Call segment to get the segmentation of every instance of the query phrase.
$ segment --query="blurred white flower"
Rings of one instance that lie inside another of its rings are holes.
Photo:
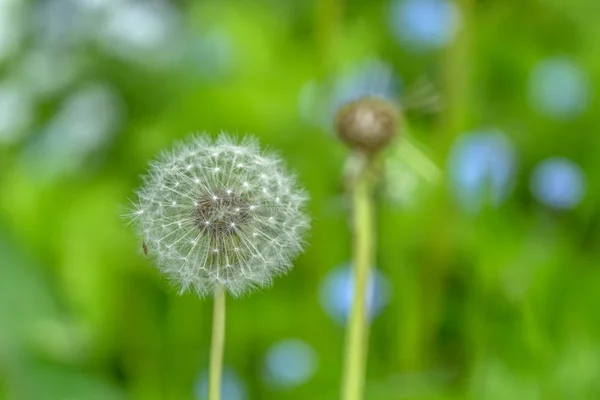
[[[127,0],[74,0],[79,6],[83,8],[92,12],[101,11],[105,11],[117,6]]]
[[[57,113],[43,130],[38,141],[34,142],[25,154],[26,162],[34,166],[39,175],[46,177],[77,170],[88,158],[92,154],[107,144],[116,132],[123,118],[122,102],[120,98],[111,87],[103,83],[88,83],[65,100]]]
[[[179,16],[175,8],[169,3],[154,1],[124,1],[116,4],[109,9],[99,32],[101,45],[109,52],[128,61],[142,62],[149,58],[153,60],[153,64],[160,63],[169,64],[180,56],[180,41],[178,37],[178,30]]]
[[[24,31],[24,24],[23,15],[24,11],[20,2],[7,0],[0,0],[0,63],[5,59],[13,54],[19,48]]]
[[[48,0],[40,2],[34,2],[33,17],[34,15],[34,23],[33,27],[36,40],[42,43],[42,47],[61,48],[68,47],[74,44],[80,44],[86,41],[90,36],[92,32],[91,28],[95,19],[87,13],[72,0]]]
[[[33,94],[42,96],[51,95],[64,88],[75,80],[79,72],[80,66],[80,61],[70,53],[65,51],[62,52],[57,49],[41,48],[41,47],[27,52],[22,59],[17,72],[18,79],[26,86],[28,91]]]
[[[23,135],[24,131],[32,121],[34,104],[31,96],[25,86],[15,81],[9,81],[0,83],[0,144],[9,144],[15,142]]]

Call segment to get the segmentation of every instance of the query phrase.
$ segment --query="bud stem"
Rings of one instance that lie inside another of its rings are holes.
[[[225,311],[226,291],[221,287],[215,296],[214,301],[211,345],[209,375],[209,382],[208,389],[209,391],[208,400],[220,400],[223,357],[225,337]]]
[[[353,197],[354,216],[353,220],[354,226],[354,266],[353,277],[354,289],[352,306],[347,333],[342,394],[342,400],[359,400],[363,398],[367,353],[368,324],[366,312],[366,294],[373,249],[373,208],[370,163],[365,163],[355,182]]]

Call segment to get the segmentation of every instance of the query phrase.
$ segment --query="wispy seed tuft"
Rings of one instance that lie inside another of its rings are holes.
[[[291,269],[293,259],[303,250],[304,236],[310,224],[304,210],[307,195],[297,184],[295,177],[286,171],[283,161],[273,155],[261,152],[255,139],[245,138],[239,142],[224,133],[215,139],[205,135],[196,136],[176,146],[173,150],[163,153],[151,166],[142,186],[137,193],[137,200],[130,216],[139,228],[148,255],[154,257],[157,268],[169,277],[183,292],[193,290],[202,296],[211,295],[224,288],[233,296],[240,296],[258,287],[269,285],[273,278]]]

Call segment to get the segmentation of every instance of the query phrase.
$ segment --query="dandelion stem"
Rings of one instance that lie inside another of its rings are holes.
[[[363,398],[367,354],[368,332],[366,309],[366,291],[370,265],[372,260],[373,238],[373,209],[371,187],[371,177],[368,165],[365,164],[355,183],[353,196],[354,218],[354,268],[353,275],[354,289],[352,306],[347,333],[342,395],[342,400],[358,400]]]
[[[214,298],[213,317],[212,333],[210,357],[209,378],[209,391],[208,400],[220,400],[222,370],[225,335],[225,311],[226,291],[222,288],[220,288]]]

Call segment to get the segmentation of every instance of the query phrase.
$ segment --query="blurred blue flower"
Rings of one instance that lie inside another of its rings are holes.
[[[446,0],[393,0],[390,6],[389,21],[391,32],[399,42],[414,50],[423,50],[438,49],[443,47],[453,40],[459,20],[459,12],[454,3]]]
[[[465,209],[471,212],[478,212],[487,199],[492,205],[496,206],[502,203],[510,193],[514,184],[514,177],[516,170],[516,154],[513,144],[503,133],[493,130],[463,134],[458,139],[451,150],[448,163],[449,175],[451,187],[456,198]]]
[[[311,346],[299,339],[289,339],[278,342],[267,351],[265,358],[265,379],[274,386],[287,388],[301,385],[310,379],[317,369],[318,359],[317,355]]]
[[[358,64],[350,73],[338,77],[334,84],[330,100],[332,115],[336,113],[340,107],[349,102],[368,96],[382,98],[393,102],[398,100],[401,83],[400,77],[394,72],[393,67],[379,60],[371,59]]]
[[[248,398],[247,390],[244,382],[234,370],[228,368],[224,368],[222,376],[221,397],[222,400],[247,400]],[[206,370],[198,380],[194,389],[194,398],[198,400],[208,400],[208,373]]]
[[[534,108],[546,115],[559,119],[566,119],[578,115],[588,107],[590,86],[586,75],[576,63],[566,58],[551,58],[542,61],[536,65],[531,74],[529,84],[530,100]]]
[[[548,159],[540,163],[535,169],[532,174],[530,182],[530,188],[534,196],[542,203],[550,207],[558,209],[570,209],[576,206],[582,199],[585,193],[585,178],[584,173],[580,167],[568,159],[556,157]]]
[[[321,305],[329,316],[344,326],[352,308],[353,288],[353,284],[352,264],[345,264],[330,271],[321,284],[320,293],[320,299]],[[368,317],[372,320],[382,311],[389,301],[391,293],[391,287],[389,283],[378,270],[371,268],[371,276],[367,285],[366,301]]]
[[[350,70],[335,77],[331,88],[314,81],[307,82],[300,90],[298,99],[299,111],[304,118],[327,129],[332,130],[335,116],[340,107],[349,102],[365,97],[376,97],[395,102],[399,101],[399,95],[402,84],[400,77],[396,74],[392,66],[376,59],[367,59],[349,69]]]

